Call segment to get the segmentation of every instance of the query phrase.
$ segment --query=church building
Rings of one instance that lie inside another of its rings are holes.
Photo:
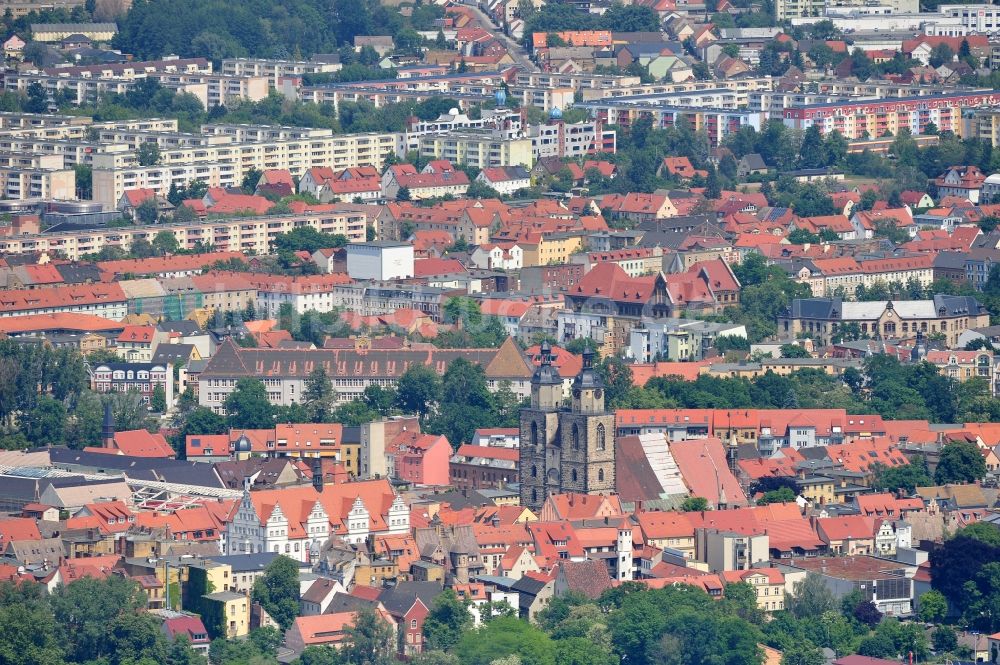
[[[568,408],[563,405],[562,379],[552,364],[551,347],[544,342],[539,350],[543,360],[531,378],[531,406],[522,410],[520,416],[520,495],[522,505],[535,510],[541,507],[548,495],[568,492],[594,494],[615,492],[615,432],[614,415],[605,410],[604,384],[594,365],[595,354],[589,350],[584,353],[582,369],[572,384],[571,404]]]

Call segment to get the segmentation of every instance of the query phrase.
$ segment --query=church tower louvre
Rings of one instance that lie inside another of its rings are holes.
[[[615,491],[615,428],[614,415],[606,411],[604,383],[594,364],[595,353],[588,349],[583,355],[583,365],[572,386],[571,410],[560,413],[560,424],[562,455],[561,460],[561,492],[575,492],[593,494],[602,493],[607,494]]]
[[[562,378],[552,364],[552,349],[546,342],[540,348],[542,359],[532,378],[530,407],[522,409],[520,416],[520,496],[522,505],[538,510],[550,494],[571,492],[595,494],[615,492],[615,432],[614,415],[606,411],[603,381],[594,365],[595,354],[591,351],[584,352],[582,369],[572,384],[571,407],[562,408],[563,394]]]

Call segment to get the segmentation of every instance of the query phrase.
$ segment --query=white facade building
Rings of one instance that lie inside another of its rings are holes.
[[[412,244],[386,241],[361,244],[350,244],[346,246],[348,275],[353,279],[385,281],[400,279],[408,279],[414,277],[414,250]]]

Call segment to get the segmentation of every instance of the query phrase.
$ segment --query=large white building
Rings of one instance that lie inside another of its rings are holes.
[[[353,279],[385,281],[400,279],[408,279],[414,277],[414,249],[411,243],[384,241],[377,241],[360,244],[349,244],[346,248],[346,259],[348,274]]]
[[[271,552],[283,554],[301,562],[315,561],[330,537],[338,537],[351,544],[361,544],[374,535],[400,535],[409,533],[409,508],[399,495],[394,493],[388,481],[384,479],[324,486],[322,493],[310,486],[277,490],[251,491],[247,488],[234,518],[226,527],[227,554]]]

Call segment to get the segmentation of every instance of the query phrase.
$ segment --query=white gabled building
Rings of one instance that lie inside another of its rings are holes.
[[[314,561],[329,538],[336,536],[351,544],[363,543],[371,535],[392,535],[409,533],[409,511],[402,498],[394,493],[386,479],[325,486],[321,493],[310,486],[258,491],[245,490],[240,506],[226,530],[227,554],[270,552],[283,554],[302,562]]]

